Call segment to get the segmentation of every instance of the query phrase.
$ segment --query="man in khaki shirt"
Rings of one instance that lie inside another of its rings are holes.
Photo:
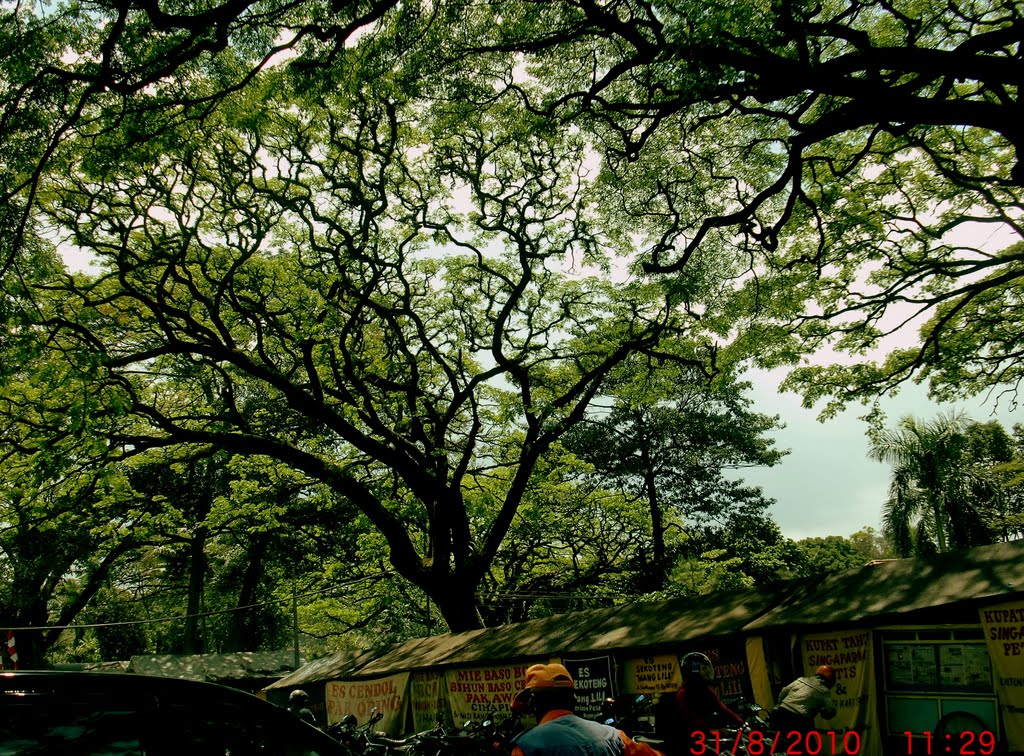
[[[813,676],[799,678],[783,688],[780,692],[776,706],[770,716],[770,725],[778,732],[808,732],[815,729],[815,717],[819,715],[826,719],[834,717],[837,711],[831,698],[830,692],[835,683],[835,672],[830,665],[822,665],[817,668]]]

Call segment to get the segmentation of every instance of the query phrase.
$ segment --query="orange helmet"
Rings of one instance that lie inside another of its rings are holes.
[[[546,665],[542,664],[535,664],[527,669],[524,687],[515,696],[511,702],[511,709],[513,714],[521,715],[529,712],[533,702],[534,692],[538,690],[552,690],[556,689],[571,690],[575,688],[574,682],[570,674],[563,665],[555,663]]]
[[[829,665],[820,665],[815,671],[815,675],[822,678],[826,685],[830,687],[835,684],[835,670]]]

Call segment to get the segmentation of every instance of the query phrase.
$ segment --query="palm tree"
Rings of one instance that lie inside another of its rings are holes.
[[[942,414],[930,422],[907,416],[901,419],[895,431],[883,430],[872,434],[869,456],[893,466],[888,499],[883,509],[883,530],[900,556],[967,547],[993,541],[983,511],[1001,492],[989,468],[975,455],[972,430],[976,424],[961,413]]]

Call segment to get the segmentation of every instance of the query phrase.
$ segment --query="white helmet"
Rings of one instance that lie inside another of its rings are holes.
[[[695,652],[689,652],[681,660],[680,665],[684,675],[689,674],[699,676],[706,680],[712,680],[714,677],[714,667],[709,657],[703,653]]]

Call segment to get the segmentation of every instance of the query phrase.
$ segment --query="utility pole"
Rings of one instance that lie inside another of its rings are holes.
[[[297,671],[300,665],[299,632],[299,627],[297,607],[297,593],[294,579],[292,585],[292,608],[293,630],[293,644],[294,666]]]

